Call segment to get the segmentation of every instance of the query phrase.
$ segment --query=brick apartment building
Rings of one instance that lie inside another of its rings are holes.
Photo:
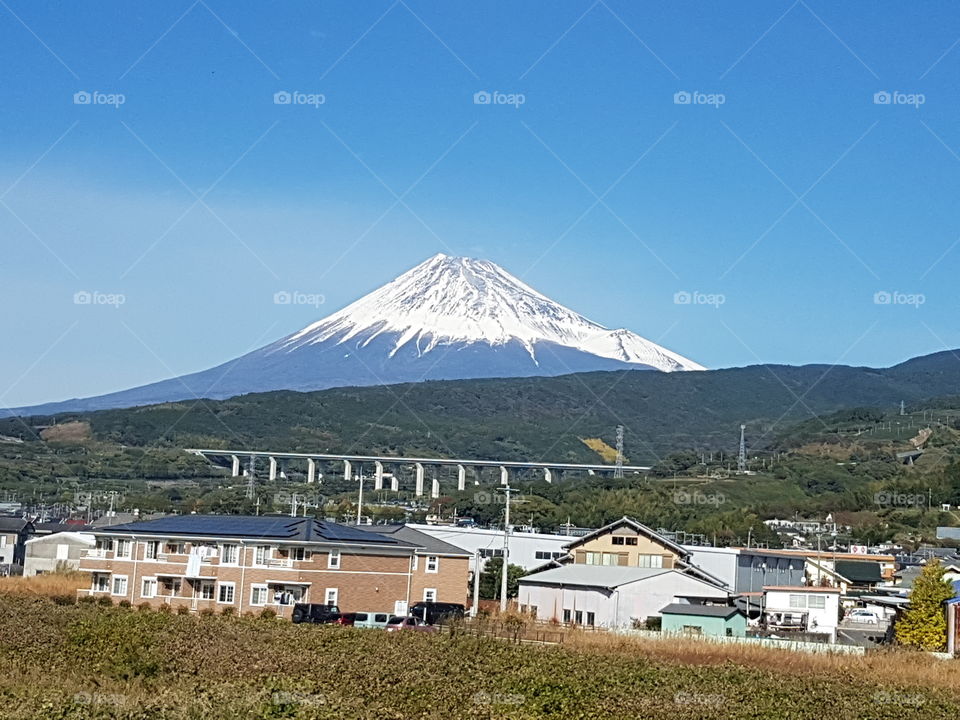
[[[462,603],[466,594],[466,558],[461,561],[452,553],[425,554],[426,547],[391,533],[380,533],[305,517],[185,515],[95,529],[96,546],[83,553],[79,570],[91,573],[91,588],[84,593],[140,604],[183,606],[192,611],[231,608],[238,613],[272,608],[287,618],[295,601],[337,604],[343,612],[366,611],[404,614],[411,604],[426,599]]]

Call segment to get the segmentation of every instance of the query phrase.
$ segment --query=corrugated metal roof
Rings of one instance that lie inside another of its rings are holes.
[[[332,523],[311,518],[280,516],[197,515],[172,515],[153,520],[115,525],[99,529],[101,533],[124,533],[247,538],[313,542],[324,542],[390,545],[406,547],[410,545],[396,538],[362,530],[354,527]]]
[[[521,578],[519,582],[527,584],[557,584],[601,587],[610,589],[634,582],[648,579],[655,576],[677,571],[666,568],[644,568],[613,566],[606,566],[579,564],[570,564],[561,567],[548,570]]]

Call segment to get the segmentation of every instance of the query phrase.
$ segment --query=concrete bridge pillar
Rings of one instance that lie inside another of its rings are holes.
[[[314,483],[316,480],[316,461],[310,457],[307,461],[308,466],[307,481],[309,483]]]
[[[507,468],[504,466],[500,466],[500,484],[503,486],[507,486],[509,483],[509,476]]]
[[[269,457],[269,480],[273,481],[277,479],[277,475],[278,465],[277,461],[275,457]]]
[[[377,491],[382,490],[383,484],[383,476],[384,470],[382,462],[378,461],[375,461],[375,465],[374,488]]]
[[[391,477],[391,492],[399,492],[399,481],[395,470]]]
[[[462,465],[457,465],[458,477],[458,483],[457,487],[458,491],[465,491],[466,468]]]
[[[238,456],[232,454],[231,458],[232,464],[232,476],[236,477],[240,475],[240,460]]]
[[[344,480],[352,480],[352,463],[348,460],[344,460]]]
[[[435,499],[439,498],[440,494],[440,486],[438,478],[435,475],[432,480],[431,498]]]
[[[415,463],[416,479],[415,496],[420,498],[423,494],[424,486],[424,467],[422,463]]]
[[[552,473],[550,468],[544,468],[544,480],[548,483],[552,483]]]

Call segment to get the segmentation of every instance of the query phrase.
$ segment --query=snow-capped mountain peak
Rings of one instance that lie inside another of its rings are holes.
[[[376,339],[389,339],[391,357],[410,344],[419,356],[426,355],[440,346],[483,344],[495,348],[516,342],[522,346],[536,366],[547,345],[564,347],[624,363],[639,364],[666,371],[704,369],[703,367],[625,329],[610,330],[551,300],[490,261],[448,256],[441,252],[339,311],[274,344],[271,352],[292,352],[313,345],[332,343],[363,349]]]

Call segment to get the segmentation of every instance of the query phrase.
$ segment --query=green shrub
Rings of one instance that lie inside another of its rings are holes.
[[[186,615],[190,614],[190,608],[185,605],[178,605],[176,611],[176,615]]]
[[[143,602],[137,605],[137,609],[142,612],[148,612],[152,610],[151,604],[147,602]]]
[[[199,610],[199,615],[202,617],[211,617],[215,615],[215,612],[213,608],[206,607]]]
[[[235,609],[229,606],[222,609],[220,614],[225,617],[235,616]]]
[[[128,609],[132,608],[132,604],[129,600],[125,599],[124,599],[120,601],[119,600],[118,607],[126,609]]]
[[[108,596],[99,596],[96,601],[98,605],[106,607],[109,606],[113,606],[113,600]]]
[[[259,616],[262,619],[273,619],[277,617],[277,614],[275,610],[271,608],[265,608],[260,611]]]
[[[169,604],[163,603],[157,609],[157,613],[167,614],[171,614],[172,610]]]
[[[97,600],[98,599],[91,595],[84,595],[79,598],[77,602],[82,605],[91,605],[96,604]]]

